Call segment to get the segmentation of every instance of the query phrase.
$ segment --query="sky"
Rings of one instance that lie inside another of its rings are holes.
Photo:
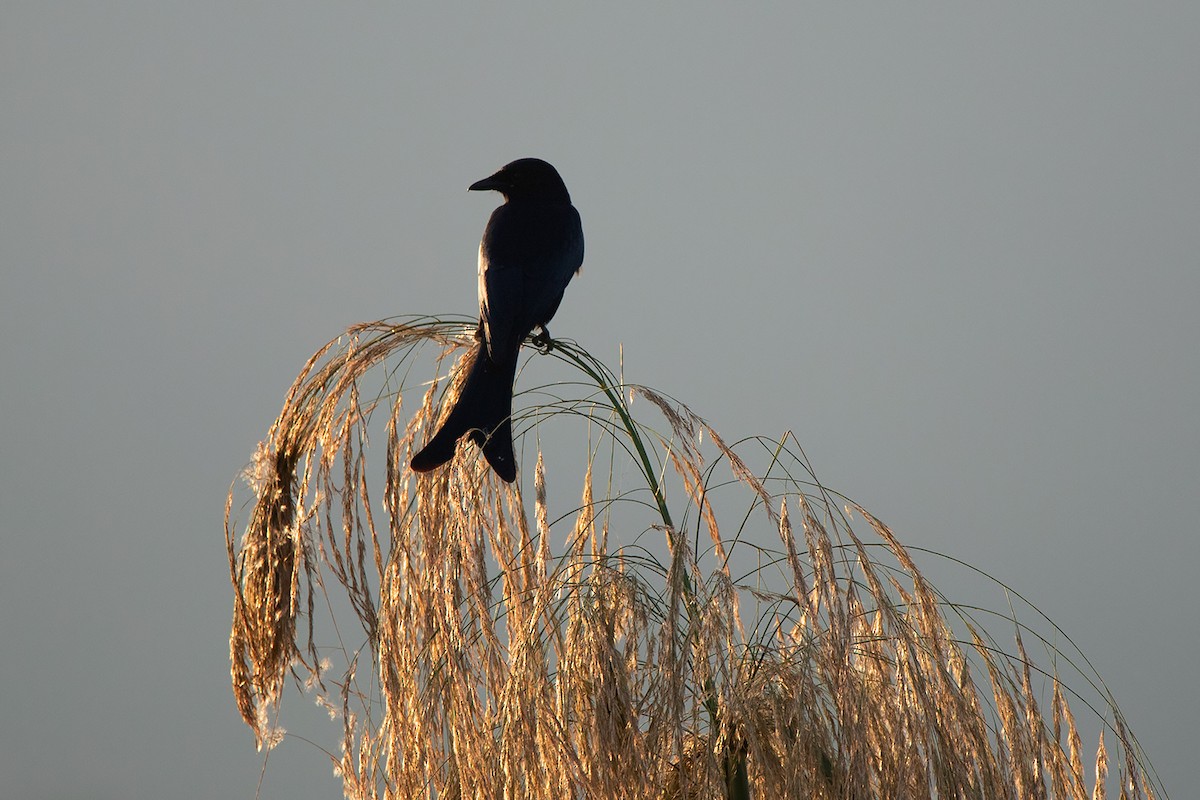
[[[626,377],[680,398],[729,438],[794,431],[824,483],[861,502],[909,544],[955,556],[1006,582],[1050,616],[1089,654],[1171,792],[1183,797],[1194,769],[1200,626],[1195,502],[1200,484],[1200,116],[1200,6],[1192,3],[815,4],[560,5],[9,2],[0,9],[0,744],[0,795],[33,799],[254,797],[264,765],[229,693],[227,632],[232,605],[222,527],[225,493],[276,415],[286,389],[310,353],[353,323],[401,314],[475,313],[475,249],[496,197],[465,189],[514,157],[541,156],[558,166],[583,217],[588,254],[551,327],[614,364],[622,347]],[[314,746],[288,740],[269,757],[260,797],[339,797],[340,785]],[[948,593],[972,588],[950,575]]]

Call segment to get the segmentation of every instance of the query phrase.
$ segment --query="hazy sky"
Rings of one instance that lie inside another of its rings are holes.
[[[800,4],[766,8],[500,6],[192,3],[6,3],[0,9],[0,754],[0,796],[36,799],[252,797],[262,762],[229,694],[227,634],[231,600],[221,522],[226,488],[271,423],[289,383],[312,350],[353,322],[397,314],[475,311],[475,247],[495,197],[468,194],[465,187],[515,157],[538,155],[558,165],[583,216],[588,256],[552,327],[613,361],[623,342],[626,376],[680,397],[729,437],[794,430],[826,483],[868,506],[908,543],[950,553],[1008,582],[1053,617],[1092,658],[1174,795],[1186,797],[1195,769],[1200,639],[1196,502],[1200,480],[1200,6],[1194,3]],[[262,797],[340,797],[340,785],[313,747],[290,741],[272,755]]]

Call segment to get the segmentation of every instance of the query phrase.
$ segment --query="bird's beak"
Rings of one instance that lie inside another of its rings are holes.
[[[492,190],[501,191],[501,187],[498,178],[499,172],[488,177],[478,181],[469,186],[469,191],[481,191]]]

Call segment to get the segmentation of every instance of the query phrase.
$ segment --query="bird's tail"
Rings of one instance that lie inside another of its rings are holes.
[[[480,445],[489,464],[503,481],[512,482],[516,476],[516,462],[513,448],[511,424],[512,392],[517,358],[509,359],[509,364],[497,364],[488,357],[485,342],[480,341],[475,348],[467,376],[454,406],[436,434],[412,459],[411,468],[418,472],[430,471],[453,459],[457,442],[463,435],[469,435],[473,441]]]

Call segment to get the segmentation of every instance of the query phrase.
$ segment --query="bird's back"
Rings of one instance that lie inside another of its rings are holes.
[[[521,343],[534,328],[548,323],[558,308],[570,279],[579,269],[583,260],[583,236],[579,214],[570,203],[514,200],[498,207],[493,213],[485,230],[480,249],[480,304],[491,355],[496,359],[515,357]]]

